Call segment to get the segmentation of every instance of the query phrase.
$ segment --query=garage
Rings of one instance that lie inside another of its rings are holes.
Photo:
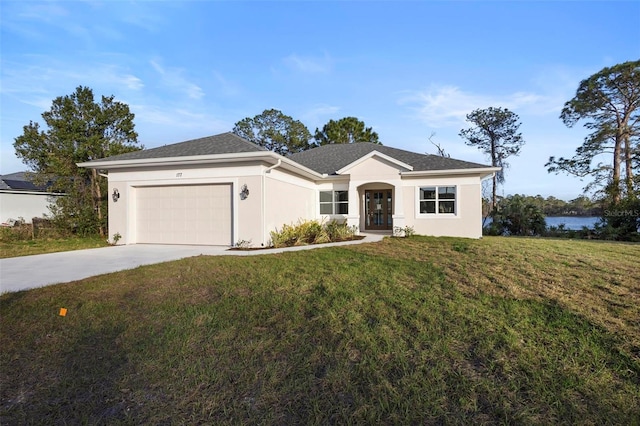
[[[136,196],[136,242],[154,244],[175,244],[232,245],[232,184],[208,184],[200,185],[153,186],[135,188]]]

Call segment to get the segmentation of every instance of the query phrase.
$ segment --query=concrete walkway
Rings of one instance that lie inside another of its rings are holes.
[[[275,249],[255,250],[248,251],[228,250],[228,247],[216,246],[152,245],[126,245],[10,258],[0,260],[0,293],[20,291],[52,284],[68,282],[104,274],[135,268],[139,266],[159,263],[202,255],[233,255],[240,256],[257,255],[295,251],[335,246],[374,242],[382,240],[384,235],[367,233],[364,239],[345,242]]]

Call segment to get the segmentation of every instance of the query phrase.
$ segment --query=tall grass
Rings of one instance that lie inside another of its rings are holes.
[[[53,237],[44,237],[32,239],[6,240],[0,238],[0,258],[6,258],[66,251],[105,247],[109,245],[106,239],[97,236],[89,237],[80,237],[74,236],[64,237],[57,236]]]

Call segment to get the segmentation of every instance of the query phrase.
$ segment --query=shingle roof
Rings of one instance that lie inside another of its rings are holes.
[[[12,190],[35,191],[46,191],[51,185],[51,181],[43,185],[37,185],[31,181],[30,172],[17,172],[0,176],[0,190]]]
[[[458,160],[434,155],[417,153],[372,143],[363,142],[348,144],[334,144],[326,145],[290,155],[289,159],[318,173],[330,175],[372,152],[376,151],[412,166],[414,171],[425,171],[487,168],[486,165]],[[230,132],[144,150],[137,151],[88,162],[87,164],[132,160],[140,160],[226,154],[236,154],[252,152],[270,152],[264,148],[248,141]]]
[[[290,159],[302,165],[319,173],[330,175],[350,164],[374,150],[412,166],[414,171],[444,170],[486,168],[486,165],[433,155],[416,153],[386,146],[365,142],[348,144],[329,144],[291,155]]]
[[[163,146],[155,148],[142,150],[91,161],[101,162],[106,161],[137,160],[146,159],[209,155],[239,153],[259,151],[266,151],[266,149],[250,142],[230,132],[220,134]]]

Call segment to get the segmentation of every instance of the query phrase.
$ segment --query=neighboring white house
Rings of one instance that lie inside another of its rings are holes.
[[[50,215],[49,205],[58,197],[63,194],[49,192],[46,185],[36,185],[30,180],[28,172],[18,172],[0,176],[0,221],[4,224],[10,224],[11,222],[23,219],[26,223],[31,223],[33,217],[42,218],[46,215]]]
[[[432,155],[421,154],[370,143],[339,144],[327,145],[284,157],[254,144],[231,133],[217,135],[82,163],[77,165],[109,172],[109,236],[120,234],[120,243],[232,245],[240,241],[251,241],[252,246],[268,246],[271,231],[298,221],[312,219],[345,221],[362,232],[373,231],[391,232],[396,227],[412,227],[417,234],[479,238],[482,234],[481,180],[494,174],[499,168]]]

